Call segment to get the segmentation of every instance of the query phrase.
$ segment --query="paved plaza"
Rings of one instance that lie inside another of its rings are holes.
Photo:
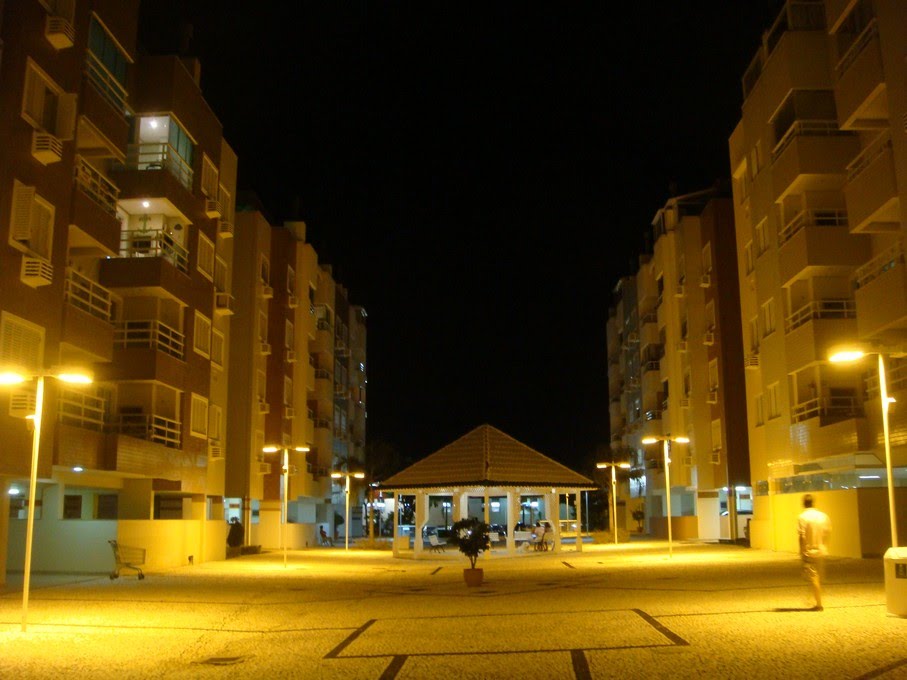
[[[586,550],[482,559],[487,582],[480,588],[466,588],[461,576],[466,559],[452,551],[423,560],[393,559],[388,552],[333,549],[290,551],[286,569],[280,551],[148,574],[144,582],[126,574],[114,582],[103,575],[37,575],[33,580],[28,633],[21,633],[21,584],[14,576],[0,594],[0,678],[223,678],[246,677],[273,678],[580,678],[907,678],[907,620],[886,614],[881,560],[829,559],[824,612],[809,611],[808,586],[801,580],[797,556],[723,545],[677,544],[671,559],[665,542],[633,543],[623,546],[586,546]]]

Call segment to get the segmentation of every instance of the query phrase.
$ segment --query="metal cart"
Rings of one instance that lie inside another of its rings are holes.
[[[144,580],[144,574],[140,566],[144,565],[146,550],[142,548],[126,546],[120,544],[115,540],[109,540],[108,542],[111,546],[114,554],[115,562],[115,570],[109,574],[111,580],[119,577],[121,568],[132,569],[136,571],[139,580]]]

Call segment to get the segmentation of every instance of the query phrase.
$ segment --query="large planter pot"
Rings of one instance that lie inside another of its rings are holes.
[[[476,587],[482,584],[484,576],[484,570],[481,568],[467,568],[463,570],[464,579],[467,585],[471,587]]]

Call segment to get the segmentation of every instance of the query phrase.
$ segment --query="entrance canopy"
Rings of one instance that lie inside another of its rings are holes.
[[[538,514],[551,522],[555,549],[560,549],[559,494],[575,495],[576,521],[577,527],[581,526],[580,491],[598,488],[593,481],[525,445],[486,423],[386,480],[381,487],[394,493],[394,554],[398,553],[404,541],[408,549],[409,537],[399,535],[397,501],[400,495],[414,495],[416,499],[415,512],[414,551],[417,556],[422,553],[422,529],[427,525],[430,512],[429,497],[450,497],[446,504],[451,522],[469,516],[469,498],[482,498],[484,502],[480,504],[485,522],[491,524],[491,498],[507,497],[504,506],[497,500],[508,552],[517,552],[517,538],[515,530],[524,496],[541,500],[544,508]],[[577,549],[581,550],[582,542],[577,540]]]

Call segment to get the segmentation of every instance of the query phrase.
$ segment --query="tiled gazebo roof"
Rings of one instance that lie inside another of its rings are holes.
[[[485,424],[476,428],[458,439],[386,480],[381,486],[387,489],[404,489],[457,486],[548,486],[556,488],[592,488],[596,486],[593,481],[525,445],[490,425]]]

